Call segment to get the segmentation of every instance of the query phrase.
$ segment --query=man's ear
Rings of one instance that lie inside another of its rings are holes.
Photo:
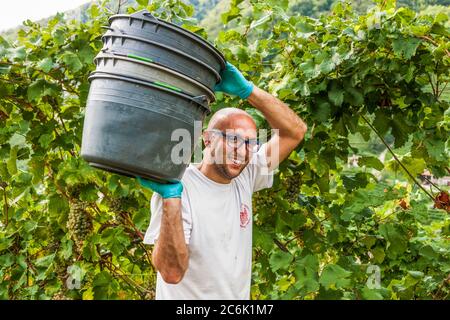
[[[208,147],[211,143],[211,139],[210,141],[211,136],[209,132],[204,131],[202,134],[203,141],[206,147]]]

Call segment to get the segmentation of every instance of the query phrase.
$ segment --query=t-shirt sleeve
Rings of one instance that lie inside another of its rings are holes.
[[[260,148],[256,154],[254,154],[246,169],[248,170],[247,174],[253,193],[263,189],[272,187],[273,181],[273,170],[269,172],[267,161],[267,157],[266,153],[267,143],[264,143]]]
[[[160,233],[161,221],[163,210],[163,204],[162,197],[158,193],[154,192],[152,197],[150,206],[151,212],[150,224],[146,232],[144,239],[144,244],[154,244],[158,238]],[[186,244],[190,244],[189,243],[192,227],[192,218],[186,193],[184,188],[182,196],[182,220],[185,240]]]

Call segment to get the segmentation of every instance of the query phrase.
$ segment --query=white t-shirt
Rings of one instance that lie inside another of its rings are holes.
[[[271,187],[273,182],[273,172],[267,171],[266,145],[264,144],[241,173],[228,184],[221,184],[213,181],[200,172],[194,164],[189,165],[182,179],[183,188],[182,199],[182,216],[185,239],[189,249],[189,266],[182,280],[177,284],[167,284],[157,272],[156,299],[211,299],[215,300],[232,299],[250,299],[252,251],[252,193],[265,188]],[[144,239],[144,244],[154,244],[159,235],[162,211],[162,197],[155,192],[151,200],[151,222]]]

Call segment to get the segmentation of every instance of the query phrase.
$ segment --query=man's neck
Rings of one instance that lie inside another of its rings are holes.
[[[202,162],[197,165],[196,166],[199,171],[208,178],[213,181],[222,184],[227,184],[232,183],[230,179],[225,178],[216,172],[216,171],[212,166],[212,165],[207,164],[202,161]]]

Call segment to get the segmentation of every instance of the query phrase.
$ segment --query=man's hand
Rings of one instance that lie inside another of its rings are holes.
[[[241,99],[245,99],[249,97],[253,90],[253,83],[247,80],[235,66],[228,62],[227,61],[225,69],[220,73],[222,81],[215,86],[214,91],[221,91],[228,94],[235,95],[239,96]]]
[[[181,195],[183,190],[183,186],[181,182],[164,184],[156,182],[150,180],[142,179],[141,177],[137,177],[138,180],[141,185],[154,191],[161,195],[163,199],[172,198],[181,198]]]

